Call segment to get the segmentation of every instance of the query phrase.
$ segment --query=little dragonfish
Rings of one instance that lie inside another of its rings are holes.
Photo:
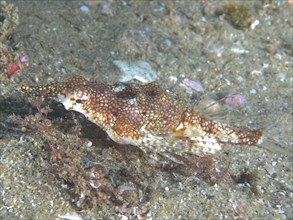
[[[192,154],[197,155],[213,154],[222,148],[223,143],[254,145],[261,143],[263,134],[260,130],[252,130],[245,128],[240,128],[216,122],[206,117],[195,109],[186,107],[186,102],[181,99],[174,93],[159,86],[157,82],[142,84],[138,82],[119,82],[111,85],[95,81],[89,81],[80,76],[71,76],[66,82],[55,82],[42,86],[31,86],[23,85],[20,90],[30,96],[37,96],[45,98],[49,97],[54,98],[59,102],[63,104],[66,109],[76,111],[82,113],[85,117],[105,130],[111,139],[120,144],[129,144],[137,146],[149,155],[153,153],[162,155],[170,158],[174,155],[184,156]]]

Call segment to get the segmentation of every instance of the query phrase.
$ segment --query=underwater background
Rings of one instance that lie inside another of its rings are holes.
[[[0,219],[208,219],[292,219],[292,107],[293,1],[224,1],[212,0],[206,1],[106,0],[88,1],[1,1],[0,6],[0,179]],[[154,81],[180,95],[190,106],[215,119],[228,124],[258,129],[264,131],[264,142],[259,146],[251,146],[227,144],[222,151],[212,156],[203,157],[191,156],[184,165],[164,160],[151,163],[139,148],[131,145],[120,145],[111,140],[102,129],[87,120],[83,115],[65,110],[63,106],[52,100],[29,99],[19,91],[22,85],[42,85],[54,81],[62,81],[71,75],[79,75],[88,79],[109,83],[134,79],[146,82]],[[230,94],[238,94],[237,100],[231,98]],[[212,100],[216,109],[208,108]]]

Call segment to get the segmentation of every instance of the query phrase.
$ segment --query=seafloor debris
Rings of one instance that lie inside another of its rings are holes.
[[[133,79],[139,80],[140,81],[144,83],[149,83],[155,81],[157,77],[156,73],[150,65],[150,64],[142,60],[140,60],[136,62],[130,63],[126,61],[119,60],[115,60],[113,63],[120,69],[123,74],[120,78],[120,81],[123,82],[129,81]]]
[[[200,83],[201,82],[191,80],[189,79],[184,79],[181,83],[180,85],[186,87],[186,88],[190,88],[195,91],[198,92],[204,92],[204,89]]]
[[[156,159],[158,154],[166,157],[175,161],[179,156],[212,154],[222,149],[222,143],[229,142],[229,143],[254,145],[260,143],[262,139],[262,132],[258,130],[251,130],[244,128],[240,128],[218,123],[209,119],[201,114],[197,110],[186,108],[185,102],[170,91],[163,89],[155,82],[147,84],[141,84],[137,82],[118,83],[111,85],[102,83],[95,81],[89,81],[79,76],[72,76],[67,81],[53,83],[43,86],[22,86],[21,91],[31,96],[52,97],[63,104],[67,110],[72,110],[77,111],[83,114],[91,121],[103,128],[114,141],[121,144],[129,144],[138,146],[146,153]]]

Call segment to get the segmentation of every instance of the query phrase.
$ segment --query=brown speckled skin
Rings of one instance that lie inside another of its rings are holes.
[[[22,86],[21,91],[31,96],[52,97],[60,97],[56,99],[63,103],[68,110],[73,110],[81,112],[92,121],[104,129],[114,141],[124,144],[132,144],[140,146],[145,151],[155,150],[160,153],[170,152],[182,155],[185,154],[214,153],[214,149],[220,150],[220,143],[227,142],[253,145],[259,143],[262,137],[262,133],[257,130],[240,129],[215,122],[207,118],[194,109],[187,109],[184,101],[180,99],[173,93],[160,87],[158,83],[154,82],[147,84],[143,84],[136,82],[121,83],[121,82],[111,85],[102,83],[95,81],[88,81],[79,76],[74,76],[69,78],[66,82],[59,82],[53,83],[43,86]],[[65,98],[70,105],[66,104]]]

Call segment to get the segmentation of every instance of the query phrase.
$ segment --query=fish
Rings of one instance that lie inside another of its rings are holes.
[[[239,127],[218,122],[209,118],[196,109],[188,106],[185,100],[173,92],[160,86],[158,82],[142,83],[137,81],[119,82],[113,84],[109,84],[97,81],[90,81],[80,76],[72,75],[67,80],[60,82],[52,82],[46,85],[39,86],[21,85],[21,92],[31,97],[52,98],[64,105],[66,110],[80,112],[90,121],[102,128],[112,140],[119,144],[127,144],[137,146],[147,155],[158,155],[177,161],[176,156],[183,156],[194,155],[201,156],[214,154],[222,150],[225,143],[231,143],[237,145],[257,145],[261,143],[263,139],[263,132],[259,129],[254,130],[244,127]],[[153,157],[157,160],[157,156]]]

